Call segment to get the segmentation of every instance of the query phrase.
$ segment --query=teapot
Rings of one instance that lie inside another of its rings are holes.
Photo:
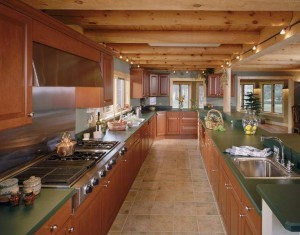
[[[57,148],[57,154],[61,157],[65,157],[73,155],[75,149],[76,141],[73,141],[72,142],[70,133],[66,132],[62,135],[62,137],[61,142],[56,146]]]

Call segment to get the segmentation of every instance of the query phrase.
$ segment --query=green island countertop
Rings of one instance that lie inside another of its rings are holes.
[[[76,191],[73,189],[48,189],[42,188],[41,193],[37,197],[34,202],[33,206],[25,206],[22,200],[20,201],[20,205],[13,207],[6,203],[0,205],[0,235],[16,235],[33,234],[49,219],[55,214],[58,209],[74,195]]]
[[[223,123],[227,131],[223,132],[210,130],[206,128],[206,133],[208,133],[214,142],[217,148],[224,158],[225,161],[232,172],[240,184],[240,185],[254,206],[257,212],[261,214],[262,206],[262,197],[261,195],[263,190],[257,191],[257,187],[261,185],[270,185],[267,187],[278,188],[285,187],[285,194],[291,194],[295,193],[295,188],[300,188],[300,178],[298,179],[281,178],[263,179],[244,178],[239,171],[234,165],[232,160],[230,159],[234,157],[226,153],[224,153],[225,149],[235,146],[242,146],[246,145],[255,147],[259,149],[262,149],[266,147],[272,147],[274,143],[268,141],[263,143],[267,146],[264,146],[260,139],[260,135],[271,136],[275,136],[281,139],[285,147],[285,153],[288,158],[293,160],[299,171],[299,166],[300,166],[298,158],[300,154],[300,135],[296,134],[273,134],[259,128],[258,129],[255,135],[245,135],[243,130],[239,128],[227,121]],[[291,226],[289,226],[288,221],[298,221],[293,224],[293,231],[300,231],[300,218],[299,214],[300,208],[290,206],[289,218],[285,215],[288,213],[280,212],[281,218],[281,222],[286,229],[291,231]],[[276,198],[278,200],[272,200],[276,197],[269,197],[268,193],[264,194],[265,201],[268,201],[271,209],[274,208],[275,204],[280,204],[277,209],[279,210],[283,209],[287,203],[287,199],[283,196]],[[200,118],[205,128],[204,115],[200,114]],[[234,116],[233,120],[239,120]],[[296,195],[295,198],[290,200],[296,200]],[[285,185],[293,185],[288,187]],[[226,115],[231,115],[227,113]]]
[[[285,185],[264,184],[259,186],[258,184],[257,189],[259,193],[268,205],[278,219],[284,227],[288,230],[293,232],[296,231],[300,231],[300,202],[299,198],[300,192],[300,185],[291,184]]]

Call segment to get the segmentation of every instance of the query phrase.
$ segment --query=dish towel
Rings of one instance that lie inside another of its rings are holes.
[[[266,148],[262,150],[249,146],[239,146],[241,147],[232,146],[232,148],[229,148],[225,150],[225,152],[235,156],[237,155],[244,156],[261,157],[266,157],[272,154],[273,152],[270,148]]]

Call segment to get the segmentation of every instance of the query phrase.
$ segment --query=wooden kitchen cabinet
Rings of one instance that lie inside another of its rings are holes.
[[[183,135],[189,135],[192,137],[197,138],[198,130],[198,112],[192,111],[190,112],[180,112],[180,134]]]
[[[157,96],[155,97],[164,96],[169,96],[169,75],[167,74],[151,74],[149,75],[150,85],[150,96]]]
[[[174,134],[178,135],[180,132],[180,113],[178,112],[167,112],[167,129],[166,134],[169,135],[174,135]]]
[[[223,91],[222,84],[220,79],[222,74],[211,74],[213,75],[209,75],[208,79],[207,90],[207,96],[213,98],[219,98],[223,97]],[[231,76],[231,97],[234,97],[235,95],[235,80],[234,76]]]
[[[104,88],[103,89],[103,107],[114,104],[113,103],[113,83],[114,67],[114,63],[113,56],[109,55],[110,54],[102,53],[101,51],[101,68],[103,79]]]
[[[165,111],[158,111],[156,114],[156,136],[164,136],[166,133],[167,115],[167,112]]]
[[[130,86],[131,98],[138,98],[149,97],[149,75],[147,71],[141,68],[132,68],[130,71]]]
[[[103,89],[102,89],[99,87],[77,87],[75,88],[76,94],[76,108],[98,108],[102,106],[101,104],[103,103],[103,94],[102,96]]]
[[[0,36],[1,49],[0,53],[1,61],[0,71],[1,75],[0,98],[0,130],[23,126],[32,122],[32,53],[32,19],[10,8],[0,4],[0,27],[1,31]]]
[[[49,219],[35,234],[38,235],[45,235],[49,234],[54,235],[59,235],[70,234],[74,232],[75,232],[71,215],[72,213],[72,200],[70,199]]]

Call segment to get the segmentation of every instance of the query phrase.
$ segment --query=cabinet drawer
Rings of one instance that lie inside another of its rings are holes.
[[[56,234],[58,232],[62,229],[64,224],[67,222],[71,215],[72,211],[72,206],[71,199],[70,199],[42,226],[37,232],[36,235]]]
[[[180,115],[182,118],[193,118],[197,119],[198,122],[198,112],[194,112],[192,111],[190,112],[181,112]]]
[[[197,126],[181,126],[180,129],[180,134],[197,134],[198,131]]]
[[[167,118],[179,118],[180,117],[180,113],[178,112],[167,112]]]
[[[188,118],[184,117],[182,118],[181,119],[181,123],[184,124],[189,124],[196,125],[197,127],[198,121],[198,120],[194,118]]]

